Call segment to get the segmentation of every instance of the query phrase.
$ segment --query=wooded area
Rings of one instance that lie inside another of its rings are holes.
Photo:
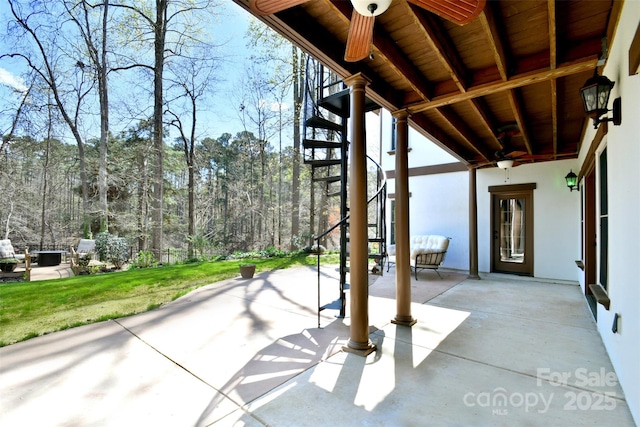
[[[188,0],[126,1],[88,1],[34,2],[9,0],[10,14],[0,58],[0,65],[21,66],[24,85],[2,93],[2,144],[0,148],[0,179],[4,193],[0,207],[4,238],[10,238],[18,249],[30,244],[67,246],[82,238],[104,231],[127,238],[135,251],[150,250],[160,255],[165,247],[188,247],[191,256],[195,247],[211,246],[224,253],[273,247],[292,250],[310,244],[310,179],[300,155],[301,106],[305,55],[262,24],[252,22],[247,39],[255,55],[236,82],[215,73],[226,53],[211,35],[217,6],[214,1]],[[229,102],[229,109],[237,109],[245,130],[235,134],[203,135],[199,123],[212,98],[219,96],[219,85],[237,85],[239,103]],[[326,223],[333,207],[315,206],[317,224]]]

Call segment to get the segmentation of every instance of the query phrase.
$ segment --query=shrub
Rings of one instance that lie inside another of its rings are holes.
[[[126,239],[104,232],[98,234],[96,237],[95,247],[101,261],[112,263],[117,269],[121,269],[123,265],[128,259],[129,250]]]
[[[322,254],[326,252],[327,250],[323,245],[319,245],[315,244],[315,245],[305,247],[303,252],[310,254]]]
[[[153,252],[149,251],[140,251],[135,262],[131,264],[131,268],[150,268],[158,266],[158,262]]]

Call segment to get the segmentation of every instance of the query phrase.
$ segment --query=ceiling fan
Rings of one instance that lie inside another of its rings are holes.
[[[481,167],[491,165],[495,165],[501,169],[507,169],[515,166],[515,163],[517,159],[528,154],[527,152],[523,151],[510,150],[510,144],[511,138],[520,134],[520,129],[516,123],[511,123],[497,128],[496,137],[503,148],[496,152],[495,153],[495,160],[476,165],[476,167]]]
[[[520,134],[520,129],[516,123],[510,123],[498,128],[496,133],[496,137],[503,148],[495,153],[495,160],[488,162],[476,165],[476,167],[482,167],[491,165],[495,165],[501,169],[508,169],[516,166],[519,164],[537,161],[544,161],[555,160],[562,156],[551,154],[531,154],[526,151],[519,151],[511,148],[511,138]]]
[[[350,0],[354,8],[346,44],[345,61],[350,62],[356,62],[370,56],[375,16],[379,15],[387,10],[392,0]],[[472,21],[484,8],[486,0],[407,0],[408,2],[440,16],[459,25],[463,25]],[[249,0],[250,7],[256,13],[262,15],[270,15],[301,4],[310,0]]]

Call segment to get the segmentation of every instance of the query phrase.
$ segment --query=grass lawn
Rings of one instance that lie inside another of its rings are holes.
[[[41,335],[82,325],[144,312],[176,299],[201,286],[234,277],[239,276],[239,264],[256,263],[256,272],[299,266],[316,265],[317,259],[315,255],[296,255],[288,257],[179,264],[155,268],[131,270],[105,274],[88,275],[44,281],[0,283],[0,347]],[[323,255],[322,264],[338,262],[338,255]]]

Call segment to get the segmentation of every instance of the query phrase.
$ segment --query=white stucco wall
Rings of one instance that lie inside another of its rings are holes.
[[[640,21],[640,1],[625,1],[620,20],[604,72],[615,84],[610,100],[622,96],[622,126],[609,125],[609,131],[603,143],[607,145],[608,163],[609,231],[609,264],[608,292],[612,303],[609,311],[598,305],[597,326],[617,374],[635,421],[640,426],[640,363],[637,356],[640,351],[640,282],[638,271],[640,252],[637,248],[640,239],[640,75],[628,76],[628,57],[630,44]],[[584,274],[574,262],[581,258],[581,197],[579,192],[569,192],[563,179],[570,169],[578,173],[596,132],[589,125],[578,159],[517,166],[510,171],[510,180],[505,182],[505,171],[494,168],[477,170],[478,232],[479,271],[490,271],[490,199],[489,186],[528,183],[537,183],[534,195],[534,277],[576,281],[580,282],[584,291]],[[434,233],[449,235],[454,238],[444,266],[468,270],[468,172],[458,172],[410,178],[410,230],[411,234]],[[409,167],[449,163],[456,159],[411,130],[409,145]],[[380,129],[382,165],[385,170],[394,170],[395,157],[389,154],[391,125],[390,114],[383,111]],[[615,313],[621,317],[618,333],[610,331]],[[389,192],[395,192],[392,179]]]
[[[567,189],[564,177],[570,169],[577,170],[578,163],[575,159],[518,166],[510,170],[509,180],[505,183],[505,171],[495,167],[477,170],[478,214],[478,233],[479,271],[490,272],[490,201],[489,186],[528,183],[536,183],[534,194],[534,277],[578,281],[581,273],[574,261],[581,258],[580,237],[580,194]],[[448,173],[410,177],[409,188],[410,194],[410,234],[440,234],[452,237],[451,245],[443,267],[469,270],[469,221],[468,217],[469,201],[469,172]],[[415,167],[456,162],[456,159],[411,129],[409,144],[411,150],[408,155],[410,168]],[[396,156],[389,154],[391,127],[391,115],[384,111],[381,116],[382,156],[383,170],[393,170]],[[389,193],[395,193],[394,179],[389,181]]]
[[[410,215],[410,235],[429,234],[436,234],[452,237],[443,267],[464,270],[469,269],[468,198],[468,172],[452,172],[446,173],[411,177],[409,183],[410,199],[409,203]],[[409,128],[409,151],[408,156],[409,168],[454,163],[459,161],[413,129]],[[381,115],[381,149],[383,170],[395,170],[395,154],[391,154],[392,115],[384,110]],[[395,193],[395,183],[392,178],[389,182],[389,193]],[[390,210],[390,202],[386,207]]]
[[[509,180],[505,183],[505,171],[497,168],[479,169],[477,174],[479,271],[490,272],[490,250],[491,238],[489,186],[532,183],[536,183],[536,188],[533,192],[534,218],[534,277],[567,280],[578,280],[580,271],[574,261],[580,258],[580,197],[578,192],[570,192],[566,185],[564,177],[572,167],[575,172],[577,163],[574,159],[565,161],[545,162],[533,165],[527,164],[516,166],[509,171]]]
[[[638,273],[640,262],[638,247],[640,235],[640,75],[628,76],[629,47],[640,21],[640,1],[625,1],[617,31],[609,52],[609,58],[602,73],[615,82],[610,99],[611,104],[616,97],[622,97],[622,124],[618,127],[609,122],[608,133],[602,144],[607,146],[609,221],[608,293],[611,301],[610,311],[598,304],[597,326],[617,374],[635,421],[640,426],[640,363],[638,356],[640,349],[640,281]],[[583,160],[596,131],[590,127],[583,144],[579,159]],[[618,334],[611,331],[613,316],[617,313],[621,318]]]
[[[449,246],[443,267],[468,271],[469,267],[468,197],[468,172],[456,172],[433,175],[427,175],[410,178],[409,189],[411,195],[409,203],[410,217],[410,235],[419,235],[434,234],[447,236],[452,238]],[[390,192],[394,192],[394,181],[390,180]]]

